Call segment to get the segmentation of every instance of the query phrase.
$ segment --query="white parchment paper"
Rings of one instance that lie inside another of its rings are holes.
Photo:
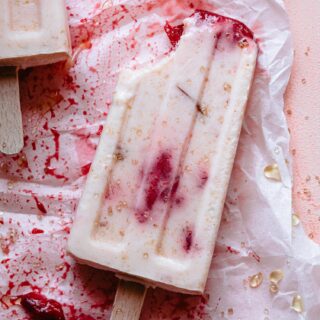
[[[0,242],[2,250],[0,254],[0,319],[29,319],[20,306],[11,301],[9,297],[37,290],[62,304],[67,319],[107,319],[111,308],[117,282],[112,274],[77,265],[66,253],[65,248],[74,213],[98,142],[102,126],[107,115],[119,71],[124,67],[140,65],[159,59],[169,51],[170,44],[163,30],[166,21],[176,21],[191,13],[196,8],[205,8],[244,21],[254,32],[260,47],[258,66],[241,138],[205,296],[193,297],[170,293],[162,290],[150,290],[143,311],[142,319],[277,319],[282,320],[300,319],[317,320],[320,312],[319,296],[314,293],[320,286],[319,248],[308,240],[299,226],[291,230],[291,180],[288,129],[283,110],[283,95],[289,78],[293,55],[287,15],[281,0],[216,0],[206,1],[106,0],[67,0],[74,56],[71,62],[22,71],[20,75],[25,137],[25,148],[17,157],[0,156]],[[275,269],[283,269],[284,275],[278,294],[270,294],[268,274]],[[279,165],[282,178],[281,183],[266,179],[263,172],[265,166],[274,163]],[[298,294],[304,299],[305,312],[300,314],[290,308],[293,297]],[[255,290],[249,286],[248,277],[263,272],[264,282]]]

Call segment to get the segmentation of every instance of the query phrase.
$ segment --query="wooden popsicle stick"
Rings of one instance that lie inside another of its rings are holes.
[[[119,282],[116,295],[110,320],[139,320],[142,308],[146,294],[147,288],[141,284],[136,283],[131,281],[119,280]]]
[[[19,83],[18,76],[18,71],[16,67],[2,67],[0,70],[0,152],[7,154],[15,154],[21,151],[23,147],[23,136],[22,117],[20,105]]]

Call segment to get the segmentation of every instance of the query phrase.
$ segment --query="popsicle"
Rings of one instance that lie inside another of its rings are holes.
[[[23,145],[22,121],[21,116],[19,96],[18,69],[53,63],[69,58],[71,52],[69,31],[68,26],[64,0],[49,1],[45,0],[0,0],[0,102],[0,152],[9,153],[16,153],[20,151]]]
[[[204,291],[225,198],[235,156],[244,114],[254,73],[258,50],[251,31],[238,21],[201,11],[184,21],[184,27],[178,27],[168,30],[174,44],[181,30],[183,34],[175,49],[165,58],[156,64],[133,70],[125,70],[121,73],[101,139],[77,212],[68,245],[69,251],[82,263],[116,272],[118,278],[189,294],[202,294]]]

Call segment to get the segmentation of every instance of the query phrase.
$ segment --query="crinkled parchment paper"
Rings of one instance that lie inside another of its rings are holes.
[[[316,320],[320,310],[319,299],[314,292],[320,288],[319,248],[308,240],[299,226],[294,228],[294,238],[291,223],[291,181],[288,130],[283,111],[283,94],[289,78],[292,55],[290,35],[286,13],[280,0],[155,1],[67,0],[73,46],[73,60],[66,63],[20,71],[25,141],[25,149],[17,156],[0,156],[0,232],[1,236],[0,319],[29,319],[20,306],[9,298],[38,289],[48,297],[59,301],[63,306],[67,319],[108,319],[116,287],[116,280],[112,274],[76,264],[66,253],[65,247],[74,214],[108,111],[119,71],[123,67],[143,65],[161,58],[170,51],[170,44],[163,30],[166,19],[172,22],[187,16],[196,8],[204,8],[242,20],[254,31],[260,47],[260,56],[229,191],[206,292],[203,297],[193,297],[170,293],[162,290],[150,290],[145,304],[142,319],[301,319]],[[279,292],[273,295],[269,290],[269,272],[282,268],[285,278],[279,283]],[[264,167],[276,163],[280,166],[281,182],[267,179],[264,174]],[[304,302],[305,312],[300,314],[290,308],[293,297],[300,294]],[[260,272],[264,275],[262,285],[251,289],[249,277]]]

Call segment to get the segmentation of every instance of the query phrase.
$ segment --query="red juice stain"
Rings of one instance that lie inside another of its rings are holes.
[[[81,173],[84,177],[85,176],[89,173],[91,167],[91,163],[88,163],[88,164],[82,167],[81,168]]]
[[[70,234],[70,227],[64,227],[63,230],[68,234]]]
[[[25,310],[33,319],[38,320],[65,320],[65,318],[61,304],[55,300],[49,299],[45,296],[39,293],[31,292],[24,295],[20,296],[21,300],[21,305]]]
[[[256,252],[251,249],[249,249],[248,255],[253,258],[259,263],[261,262],[261,258]]]
[[[21,282],[18,286],[18,288],[23,287],[29,287],[35,292],[40,292],[41,290],[41,289],[34,285],[33,285],[28,281],[25,281]]]
[[[63,280],[66,280],[68,274],[71,268],[71,265],[69,263],[65,262],[64,265],[64,270],[65,270],[61,277]]]
[[[192,228],[188,227],[184,228],[183,231],[184,238],[183,249],[187,252],[189,252],[192,246],[193,242],[193,233]]]
[[[244,38],[248,38],[253,39],[253,32],[243,23],[237,20],[204,10],[197,10],[196,9],[195,14],[199,15],[202,20],[206,20],[210,18],[214,18],[214,23],[231,23],[233,28],[233,39],[237,41],[238,41]]]
[[[31,234],[43,234],[44,232],[44,230],[36,228],[33,228],[31,232]]]
[[[143,223],[147,221],[149,217],[147,213],[151,211],[155,203],[160,196],[160,199],[163,194],[162,199],[167,189],[169,190],[170,186],[169,185],[172,172],[171,158],[172,158],[171,154],[167,151],[161,153],[157,158],[151,169],[147,175],[147,187],[145,188],[145,192],[144,207],[137,212],[136,216],[139,222]]]
[[[51,114],[51,118],[55,118],[55,116],[54,107],[62,101],[63,101],[63,97],[60,93],[59,90],[44,90],[42,96],[40,97],[39,104],[45,106]]]
[[[6,263],[10,262],[11,259],[9,258],[5,259],[4,258],[1,262],[1,264],[8,264]]]
[[[172,26],[167,22],[164,28],[165,31],[173,47],[175,47],[179,41],[182,35],[184,30],[184,25]]]
[[[186,297],[180,296],[179,299],[175,305],[175,309],[180,310],[182,311],[187,310],[190,308],[190,305],[188,301],[188,297]]]
[[[100,125],[96,134],[98,135],[96,136],[101,136],[103,129],[103,125]]]
[[[95,320],[94,318],[88,315],[82,314],[80,315],[71,317],[70,320]]]
[[[81,49],[91,49],[92,47],[92,43],[90,39],[88,40],[87,40],[81,43],[80,46]]]
[[[227,246],[226,251],[227,252],[231,253],[232,254],[239,254],[240,252],[239,251],[234,249],[230,246]]]
[[[51,129],[53,136],[55,147],[55,153],[47,158],[45,162],[45,168],[44,170],[45,174],[50,175],[56,178],[56,179],[65,180],[69,180],[64,175],[60,175],[55,172],[57,170],[56,169],[51,167],[51,161],[54,159],[59,160],[59,151],[60,143],[59,141],[60,135],[58,131],[54,129]]]
[[[192,16],[196,15],[202,20],[207,20],[211,23],[228,23],[232,24],[233,40],[237,42],[245,38],[253,39],[254,36],[252,31],[244,24],[238,20],[223,16],[218,14],[203,10],[196,10]],[[172,26],[167,22],[164,29],[173,47],[175,47],[179,41],[183,33],[184,29],[184,25]],[[218,34],[218,38],[222,37],[222,33]]]
[[[37,197],[33,195],[33,197],[35,201],[37,207],[41,213],[46,214],[47,212],[47,211],[44,205],[43,206],[43,202],[42,204]]]
[[[29,140],[29,136],[24,136],[24,145],[28,145],[27,144]]]
[[[0,296],[0,306],[4,309],[8,309],[13,305],[14,305],[17,298],[11,296],[11,292],[14,287],[14,283],[11,281],[9,281],[8,286],[8,288],[6,292]]]
[[[97,69],[95,67],[91,66],[90,65],[89,70],[94,73],[98,73]]]
[[[72,84],[73,84],[74,79],[73,78],[71,75],[67,74],[67,76],[66,74],[64,78],[65,84],[71,85]]]
[[[32,143],[32,150],[34,150],[35,152],[36,148],[36,143],[34,140]]]
[[[65,109],[66,110],[73,106],[78,105],[78,103],[74,100],[76,99],[70,98],[67,99],[69,104],[68,105]]]
[[[75,94],[78,88],[79,90],[79,85],[78,85],[74,82],[74,78],[69,74],[66,74],[64,78],[64,82],[63,86],[64,86],[69,89],[73,91]],[[88,44],[82,46],[87,47],[88,47]]]
[[[121,21],[126,17],[124,16],[120,16],[122,17],[117,18],[112,21],[112,30],[116,29],[119,25]]]
[[[28,160],[25,153],[23,152],[21,152],[21,153],[17,155],[12,157],[13,160],[17,162],[18,166],[22,169],[29,169],[30,172],[30,170]]]
[[[129,13],[129,12],[125,5],[120,5],[121,8],[124,13]]]

